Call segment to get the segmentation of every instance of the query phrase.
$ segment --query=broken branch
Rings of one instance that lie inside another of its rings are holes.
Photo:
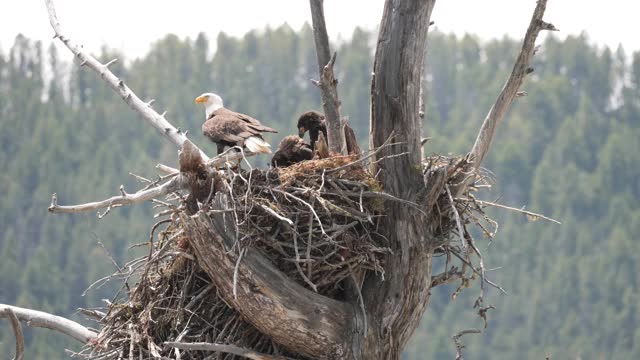
[[[546,0],[538,0],[537,4],[523,42],[522,48],[519,54],[511,74],[486,117],[481,127],[469,156],[474,168],[478,169],[489,150],[498,124],[510,107],[513,101],[518,95],[520,87],[524,81],[525,77],[530,71],[530,63],[535,51],[535,42],[538,35],[541,30],[558,30],[551,24],[547,23],[542,20],[546,6]]]
[[[315,45],[319,70],[319,80],[312,82],[320,88],[324,112],[327,123],[327,130],[329,150],[335,153],[346,155],[345,143],[340,121],[340,103],[337,91],[337,82],[333,69],[336,60],[337,52],[331,54],[324,16],[323,0],[309,0],[310,5]]]

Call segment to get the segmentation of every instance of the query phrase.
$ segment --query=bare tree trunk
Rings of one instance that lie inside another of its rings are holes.
[[[385,149],[377,154],[378,161],[376,171],[380,171],[380,179],[386,192],[394,196],[420,204],[424,202],[425,186],[422,173],[420,135],[420,79],[426,46],[426,40],[431,13],[436,1],[386,0],[374,61],[374,77],[372,81],[370,144],[372,148],[381,146],[390,136],[394,136],[393,142],[398,144]],[[368,318],[368,331],[364,336],[361,352],[363,359],[399,359],[404,346],[417,326],[428,303],[431,274],[432,251],[429,246],[428,218],[410,207],[389,203],[385,205],[386,213],[395,215],[386,217],[381,227],[393,251],[386,260],[384,280],[376,276],[369,276],[366,280],[362,292],[365,299]],[[406,156],[386,158],[386,156],[407,152]]]

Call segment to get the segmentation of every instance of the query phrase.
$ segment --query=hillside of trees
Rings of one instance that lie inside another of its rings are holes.
[[[470,359],[640,359],[640,276],[640,242],[640,54],[592,46],[584,34],[561,40],[551,37],[544,40],[534,63],[535,70],[522,87],[529,95],[518,99],[505,119],[485,165],[497,178],[490,197],[510,206],[526,208],[560,220],[563,225],[529,221],[521,215],[493,208],[490,213],[501,225],[492,245],[482,244],[488,268],[497,268],[487,274],[507,290],[507,297],[491,289],[485,301],[497,307],[489,312],[489,326],[482,334],[465,336],[466,354]],[[115,282],[83,293],[91,283],[115,270],[112,258],[119,264],[147,250],[130,246],[147,241],[154,220],[152,203],[116,209],[99,221],[94,214],[54,215],[46,213],[52,193],[57,192],[60,204],[87,202],[115,194],[122,183],[129,192],[142,187],[129,172],[152,178],[156,162],[176,166],[176,149],[155,134],[92,71],[59,60],[58,50],[18,35],[9,53],[0,53],[0,225],[0,302],[42,310],[82,320],[75,312],[78,307],[97,307],[112,297],[120,284]],[[105,47],[99,57],[103,60],[120,59],[112,68],[141,98],[156,99],[155,105],[173,124],[189,132],[189,137],[213,155],[216,147],[199,133],[205,112],[192,102],[201,92],[214,91],[223,96],[226,107],[252,115],[281,132],[268,138],[274,148],[283,136],[296,133],[295,122],[301,111],[321,109],[319,92],[308,79],[316,77],[317,68],[311,28],[307,25],[298,31],[283,27],[251,32],[239,39],[221,33],[215,38],[181,39],[171,34],[156,42],[146,56],[134,60]],[[470,148],[482,120],[510,72],[520,42],[509,38],[482,42],[473,36],[458,37],[436,31],[430,33],[424,82],[426,110],[424,135],[432,138],[426,146],[426,153],[462,153]],[[452,359],[455,352],[450,336],[461,330],[484,325],[473,309],[478,283],[451,301],[454,286],[434,288],[429,308],[406,353],[404,359]],[[369,123],[369,99],[373,33],[359,30],[339,46],[336,68],[343,111],[366,147]],[[78,345],[52,331],[26,329],[28,358],[63,358],[65,348],[78,349]],[[0,354],[11,354],[15,342],[8,321],[0,325]],[[257,158],[254,163],[265,167],[269,158]]]

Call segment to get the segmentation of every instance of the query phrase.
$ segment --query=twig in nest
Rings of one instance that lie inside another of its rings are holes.
[[[201,351],[212,351],[232,354],[254,360],[290,360],[287,357],[262,354],[252,350],[239,347],[234,345],[230,345],[200,342],[200,343],[165,342],[164,344],[173,347],[184,350]]]
[[[161,225],[165,223],[172,222],[172,220],[170,219],[166,219],[160,221],[153,225],[153,226],[150,232],[149,243],[149,249],[148,260],[152,260],[151,259],[153,252],[153,241],[155,230]]]
[[[360,287],[357,281],[351,264],[347,264],[349,271],[350,275],[350,279],[353,285],[354,290],[357,291],[358,301],[363,318],[363,330],[362,334],[367,334],[368,330],[367,316],[364,301]]]
[[[314,292],[318,292],[317,287],[304,273],[299,263],[300,261],[300,257],[298,248],[297,237],[298,237],[297,230],[297,220],[296,222],[296,227],[293,231],[293,239],[295,255],[295,265],[297,269],[301,276],[304,280],[314,291]],[[308,266],[312,266],[310,262]]]
[[[242,248],[240,251],[237,261],[235,265],[233,279],[233,295],[237,300],[237,277],[240,263],[246,250],[246,248]]]
[[[451,194],[450,190],[448,185],[445,185],[446,192],[450,201],[452,209],[454,214],[458,232],[458,234],[461,240],[462,247],[466,252],[466,244],[464,239],[464,235],[460,218],[459,214],[457,210],[456,205]]]
[[[273,191],[280,193],[287,197],[291,198],[307,206],[316,219],[317,222],[323,235],[330,239],[330,238],[326,233],[322,224],[322,222],[320,218],[312,205],[300,198],[286,192],[277,189],[273,189]]]
[[[289,223],[287,224],[292,225],[295,223],[289,219],[279,214],[275,211],[267,206],[262,204],[260,204],[261,208],[262,208],[266,211],[271,214],[275,217],[284,222]]]

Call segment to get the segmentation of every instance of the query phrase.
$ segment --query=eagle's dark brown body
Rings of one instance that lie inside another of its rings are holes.
[[[311,150],[315,150],[316,142],[318,139],[320,133],[323,133],[326,142],[327,136],[327,131],[326,126],[325,119],[324,115],[315,111],[309,111],[304,113],[299,117],[297,126],[299,130],[299,136],[303,137],[305,132],[309,130]]]
[[[273,157],[271,162],[273,167],[286,167],[299,162],[312,159],[314,155],[310,145],[296,135],[289,135],[281,141],[276,152]]]
[[[232,111],[223,107],[216,110],[212,113],[202,126],[203,134],[217,144],[217,148],[218,154],[224,151],[225,146],[231,147],[236,146],[243,147],[247,146],[250,151],[259,152],[270,153],[268,145],[263,139],[261,133],[266,132],[278,133],[275,129],[262,125],[258,120],[246,115]],[[248,138],[258,138],[256,139],[250,139],[251,144],[247,144]],[[259,145],[252,146],[255,143]],[[257,149],[264,151],[255,151]]]

